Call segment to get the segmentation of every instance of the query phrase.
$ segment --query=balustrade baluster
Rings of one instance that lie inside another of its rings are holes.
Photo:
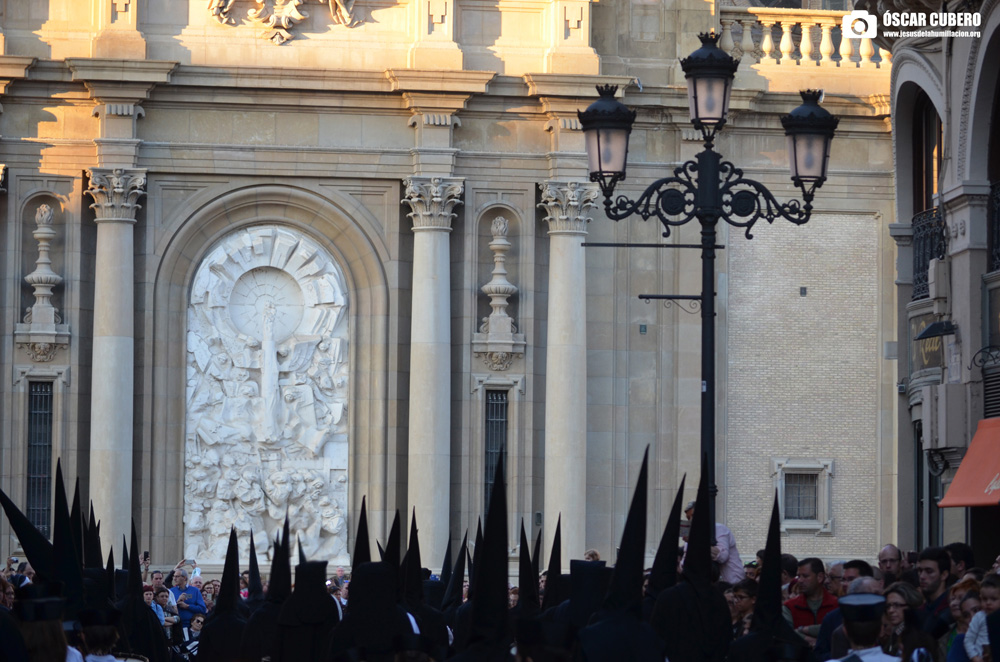
[[[720,18],[721,28],[722,30],[719,42],[719,48],[726,53],[735,57],[739,55],[734,53],[735,44],[732,37],[731,28],[733,21],[732,19]]]
[[[799,46],[800,56],[801,54],[800,65],[806,66],[815,64],[812,54],[814,49],[812,38],[812,34],[813,24],[805,21],[801,22],[801,38]]]
[[[853,44],[855,40],[848,38],[842,33],[839,51],[841,58],[840,67],[853,67],[857,66],[853,60]]]
[[[872,40],[868,38],[861,38],[860,53],[861,58],[860,67],[874,67],[875,63],[872,60],[875,50]]]
[[[827,66],[834,65],[833,54],[835,50],[832,37],[833,22],[825,21],[820,24],[821,30],[821,38],[820,49],[821,59],[820,64]]]
[[[792,36],[792,32],[795,22],[791,20],[779,20],[782,31],[782,36],[780,41],[779,48],[781,55],[780,60],[781,64],[787,64],[786,60],[791,61],[794,50],[794,45]]]
[[[772,55],[774,48],[772,30],[775,20],[761,19],[760,22],[762,24],[763,30],[761,45],[761,63],[776,64],[777,60]]]
[[[752,34],[752,27],[758,22],[754,19],[749,19],[740,21],[742,28],[742,34],[740,44],[741,49],[744,57],[750,57],[753,62],[760,62],[760,55],[755,51]]]

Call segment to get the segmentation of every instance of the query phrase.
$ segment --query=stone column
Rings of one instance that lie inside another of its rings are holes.
[[[104,477],[92,480],[90,490],[96,514],[102,522],[102,530],[109,532],[102,538],[108,547],[130,530],[132,497],[134,329],[133,227],[139,199],[144,193],[146,179],[144,169],[96,169],[89,170],[90,186],[86,193],[93,198],[97,225],[96,270],[95,276],[90,456],[91,475]]]
[[[597,188],[579,182],[551,180],[541,184],[541,205],[545,210],[550,244],[546,357],[544,482],[544,530],[547,549],[551,549],[557,518],[561,513],[564,566],[568,567],[569,559],[581,557],[586,548],[586,468],[587,446],[586,293],[585,249],[582,245],[586,235],[587,210],[592,207],[597,196]]]
[[[405,203],[410,207],[414,233],[411,320],[407,484],[408,510],[415,508],[421,532],[422,557],[433,561],[442,558],[449,531],[450,513],[451,398],[450,275],[449,235],[455,207],[463,190],[462,179],[434,177],[411,177],[405,181]]]

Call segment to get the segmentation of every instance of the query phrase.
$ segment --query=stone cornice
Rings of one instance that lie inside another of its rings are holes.
[[[191,65],[180,65],[171,76],[171,85],[199,87],[212,87],[242,89],[266,89],[276,91],[299,91],[297,90],[368,92],[386,93],[394,90],[392,83],[382,71],[352,71],[321,69],[307,69],[276,67],[241,67],[237,70]]]
[[[87,171],[91,183],[85,193],[93,198],[95,202],[89,206],[95,210],[96,222],[115,222],[134,223],[136,212],[140,207],[137,200],[145,194],[146,174],[145,169],[93,168]]]
[[[496,76],[496,72],[472,71],[435,71],[404,69],[388,69],[383,73],[390,84],[391,91],[408,92],[484,94],[488,91],[490,81]]]
[[[72,72],[72,80],[87,82],[112,82],[126,84],[153,84],[170,82],[171,74],[179,64],[169,61],[105,59],[87,58],[68,58],[66,62]]]
[[[522,76],[528,87],[528,96],[545,97],[549,96],[562,97],[570,97],[597,100],[597,95],[595,86],[599,84],[619,85],[619,90],[616,96],[621,97],[627,87],[635,81],[635,76],[600,76],[573,74],[550,74],[532,73]]]
[[[26,78],[28,70],[36,63],[37,59],[32,57],[8,56],[0,56],[0,95],[4,94],[7,88],[13,81]]]
[[[452,211],[455,206],[461,202],[461,197],[464,187],[464,180],[460,178],[450,178],[415,176],[404,179],[405,197],[401,202],[407,204],[412,211],[407,215],[413,220],[413,232],[429,230],[444,231],[451,231],[451,221],[456,215]]]
[[[544,220],[549,226],[548,235],[565,234],[586,235],[586,224],[591,220],[586,211],[595,206],[598,193],[597,185],[576,181],[550,180],[538,184],[541,191],[541,202],[538,206],[544,209],[546,213]]]

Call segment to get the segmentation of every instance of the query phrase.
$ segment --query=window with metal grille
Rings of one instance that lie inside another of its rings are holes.
[[[814,473],[787,473],[784,477],[785,482],[784,497],[785,501],[784,516],[785,520],[818,520],[818,475]]]
[[[53,387],[52,382],[29,382],[27,465],[27,485],[26,514],[29,519],[44,536],[50,537],[52,471],[51,473],[52,457]]]
[[[484,513],[489,511],[491,488],[498,463],[506,463],[506,454],[508,419],[508,390],[486,390],[485,434],[485,488]]]

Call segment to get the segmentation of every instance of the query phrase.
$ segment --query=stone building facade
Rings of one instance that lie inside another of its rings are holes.
[[[879,2],[878,11],[971,12],[977,23],[956,31],[977,33],[922,38],[881,39],[881,46],[892,49],[892,109],[896,171],[897,222],[890,229],[898,248],[896,325],[899,330],[899,477],[898,510],[901,541],[911,548],[969,539],[981,563],[990,564],[1000,543],[995,524],[1000,500],[989,497],[1000,489],[1000,482],[973,486],[958,473],[965,462],[984,464],[993,479],[1000,472],[995,438],[977,434],[981,424],[1000,415],[996,405],[1000,284],[1000,232],[1000,140],[998,106],[1000,87],[1000,12],[995,1],[962,5],[954,3]],[[990,506],[965,507],[971,488]],[[972,453],[978,447],[985,455]]]
[[[439,565],[449,534],[456,542],[484,511],[486,477],[497,461],[506,462],[512,531],[520,522],[549,540],[561,514],[565,560],[593,547],[612,559],[643,451],[651,449],[650,556],[682,475],[693,493],[698,473],[700,322],[686,310],[642,303],[640,293],[697,293],[699,254],[681,249],[584,248],[582,242],[662,242],[655,223],[607,221],[587,173],[577,112],[593,101],[595,83],[619,84],[626,103],[638,109],[624,191],[633,194],[701,149],[689,122],[680,59],[695,49],[697,31],[721,30],[722,46],[743,58],[719,151],[783,199],[794,197],[779,117],[798,104],[798,89],[823,86],[826,107],[841,118],[827,181],[810,224],[757,227],[750,242],[737,230],[724,232],[718,279],[718,510],[749,554],[762,545],[771,495],[777,487],[786,505],[787,549],[800,554],[875,556],[879,542],[895,536],[896,319],[888,56],[866,41],[840,40],[838,12],[720,6],[693,0],[663,2],[385,0],[147,0],[8,0],[2,22],[0,149],[5,167],[0,256],[0,485],[45,525],[55,457],[93,502],[104,531],[124,532],[133,517],[153,558],[217,560],[229,525],[257,536],[260,550],[287,508],[308,554],[347,564],[363,497],[374,537],[383,541],[395,510],[416,512],[428,566]],[[698,230],[684,226],[668,242],[694,243]],[[7,547],[17,549],[4,521],[0,529]]]

